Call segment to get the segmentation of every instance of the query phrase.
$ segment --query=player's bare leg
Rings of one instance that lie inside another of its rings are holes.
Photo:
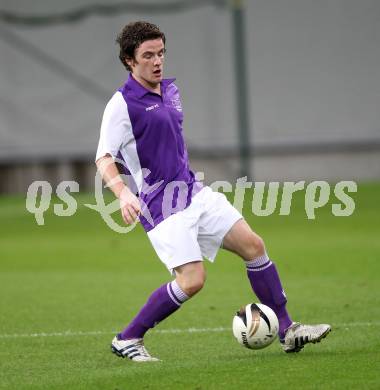
[[[239,255],[245,262],[247,270],[247,274],[253,290],[260,301],[271,308],[277,315],[279,322],[279,337],[285,352],[299,352],[305,344],[318,342],[330,332],[331,327],[325,324],[317,325],[302,325],[298,323],[293,323],[287,311],[286,307],[287,299],[283,288],[275,265],[269,258],[266,252],[264,242],[250,227],[244,219],[238,220],[226,235],[223,241],[223,248]]]
[[[178,284],[187,296],[191,297],[201,290],[204,285],[206,278],[206,272],[202,261],[198,261],[194,262],[191,262],[175,268],[176,280]]]

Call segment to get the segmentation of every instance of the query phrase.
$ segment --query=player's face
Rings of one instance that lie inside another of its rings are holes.
[[[135,51],[135,58],[127,61],[132,70],[133,75],[135,79],[145,86],[154,88],[160,83],[163,77],[163,71],[165,47],[161,38],[157,39],[149,40],[142,43]]]

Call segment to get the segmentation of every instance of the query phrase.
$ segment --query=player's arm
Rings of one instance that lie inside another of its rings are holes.
[[[96,162],[97,167],[100,174],[106,184],[120,201],[120,207],[123,219],[128,224],[132,224],[137,218],[141,211],[139,200],[125,184],[114,161],[112,155],[108,154],[98,159]]]
[[[132,132],[131,123],[125,101],[119,91],[112,96],[105,109],[102,120],[99,142],[95,160],[98,170],[106,184],[120,201],[120,207],[123,219],[128,224],[133,223],[137,218],[140,212],[140,204],[137,198],[127,186],[122,179],[115,161],[120,150],[123,146],[128,143],[132,136]]]

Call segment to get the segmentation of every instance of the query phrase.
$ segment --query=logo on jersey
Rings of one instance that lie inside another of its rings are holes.
[[[173,106],[177,111],[182,112],[182,107],[181,102],[179,98],[173,98],[175,99],[171,99],[171,102]]]
[[[155,110],[153,109],[159,108],[159,103],[158,105],[157,103],[153,105],[146,108],[145,110],[148,111]]]

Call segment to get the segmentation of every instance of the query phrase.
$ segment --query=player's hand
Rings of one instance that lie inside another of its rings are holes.
[[[119,197],[121,213],[124,221],[127,224],[133,224],[141,213],[140,203],[137,197],[126,187],[125,187],[120,194]]]

